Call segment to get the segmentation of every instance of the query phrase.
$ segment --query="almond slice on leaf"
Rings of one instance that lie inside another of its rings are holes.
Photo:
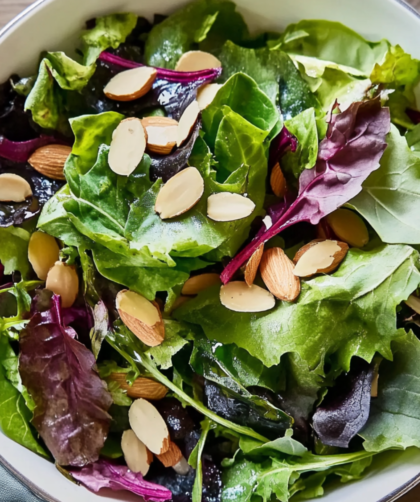
[[[165,453],[156,455],[160,462],[166,467],[172,467],[179,463],[184,456],[179,448],[174,442],[170,441],[169,449]]]
[[[181,294],[187,296],[191,296],[198,295],[202,291],[216,284],[221,285],[220,275],[215,273],[207,273],[194,276],[187,280],[184,284]]]
[[[246,197],[241,195],[227,192],[222,192],[209,196],[207,203],[207,216],[214,221],[225,222],[233,221],[245,218],[251,215],[255,208],[255,205],[253,201]]]
[[[245,282],[239,281],[234,281],[222,286],[220,292],[220,300],[223,305],[230,310],[238,312],[262,312],[272,309],[275,305],[275,300],[272,294],[257,285],[248,286]]]
[[[169,219],[181,215],[191,209],[200,199],[204,192],[204,181],[199,171],[194,167],[188,167],[171,178],[166,184],[162,186],[157,197],[155,205],[155,211],[160,215],[161,219]]]
[[[123,322],[142,342],[151,347],[157,346],[161,344],[165,337],[165,329],[159,308],[156,302],[151,302],[139,294],[128,290],[121,290],[116,297],[116,307]]]
[[[53,144],[54,145],[48,145],[40,148],[35,151],[28,160],[28,162],[35,170],[51,179],[58,180],[65,180],[64,169],[65,164],[72,150],[69,146]]]
[[[155,117],[147,117],[142,120],[142,124],[146,132],[147,140],[147,149],[149,152],[156,153],[160,155],[169,155],[176,145],[178,136],[178,123],[177,121],[167,117],[161,117],[157,116]]]
[[[130,69],[122,72],[114,76],[105,87],[104,92],[107,97],[112,100],[126,102],[138,99],[150,91],[157,76],[157,71],[153,68],[144,66],[138,68]]]
[[[294,275],[294,264],[287,256],[281,248],[272,248],[265,251],[262,258],[260,266],[260,270],[263,281],[271,293],[276,297],[281,300],[292,302],[300,295],[300,279]]]
[[[208,69],[219,68],[223,65],[216,57],[211,54],[207,52],[201,51],[190,51],[185,53],[184,53],[178,61],[175,68],[176,71],[185,72],[191,72],[204,70]]]
[[[164,398],[168,391],[167,387],[149,378],[143,377],[138,377],[130,386],[126,379],[126,374],[122,373],[111,373],[110,379],[117,382],[122,389],[126,392],[129,397],[137,399],[142,398],[149,400],[160,400]]]
[[[270,184],[274,194],[278,197],[284,197],[287,188],[286,184],[286,180],[282,171],[279,163],[276,163],[271,173],[270,180]]]
[[[296,265],[293,274],[299,277],[310,277],[316,274],[322,273],[326,274],[335,270],[344,259],[350,247],[345,243],[334,240],[321,240],[317,239],[302,247],[296,254],[293,261]]]
[[[369,235],[368,230],[362,218],[354,212],[348,209],[340,208],[327,216],[327,222],[336,236],[342,241],[353,247],[362,248],[369,242]]]
[[[23,178],[15,174],[9,173],[0,174],[0,202],[21,202],[25,201],[28,197],[32,196],[32,191],[31,187],[27,181]]]
[[[71,308],[77,297],[79,290],[79,278],[76,270],[74,266],[67,265],[63,262],[57,261],[53,267],[49,271],[46,280],[46,289],[61,297],[61,306],[64,308]]]
[[[29,242],[28,251],[28,258],[35,272],[39,279],[45,281],[47,278],[49,270],[52,268],[59,259],[59,247],[55,238],[43,232],[36,231],[32,235]]]
[[[250,286],[254,283],[264,251],[264,244],[261,244],[257,250],[253,254],[246,264],[245,269],[244,278],[247,285]]]
[[[140,119],[134,118],[129,118],[122,121],[114,131],[111,143],[108,160],[111,170],[117,174],[124,176],[129,176],[139,165],[143,157],[146,147],[146,134]]]
[[[168,428],[164,420],[156,408],[150,403],[144,399],[137,399],[131,406],[129,410],[129,421],[132,429],[140,441],[142,441],[151,452],[157,455],[167,452],[170,446],[170,440]]]
[[[198,119],[200,112],[200,108],[198,103],[195,99],[185,110],[180,119],[178,126],[177,146],[180,147],[189,137]]]
[[[121,445],[125,460],[130,470],[134,473],[141,473],[144,477],[148,472],[153,459],[153,455],[147,448],[143,442],[139,440],[134,431],[130,429],[124,432],[122,436]]]
[[[199,88],[197,95],[197,99],[200,109],[203,110],[209,106],[213,101],[217,93],[222,86],[221,84],[210,83],[212,84],[206,84]]]

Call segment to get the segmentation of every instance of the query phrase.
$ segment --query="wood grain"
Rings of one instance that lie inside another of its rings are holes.
[[[31,1],[19,0],[0,0],[0,28],[2,27],[28,6],[32,3]],[[411,492],[400,499],[398,499],[402,502],[420,502],[420,486],[411,491]],[[420,0],[411,0],[408,2],[420,10]],[[322,499],[319,501],[322,502]]]

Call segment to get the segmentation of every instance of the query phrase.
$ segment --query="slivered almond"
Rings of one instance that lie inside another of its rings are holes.
[[[177,121],[167,117],[161,117],[158,116],[154,117],[147,117],[141,120],[147,136],[147,151],[162,155],[166,155],[170,153],[176,145],[178,130],[178,123]]]
[[[316,274],[322,273],[326,274],[335,270],[344,259],[350,246],[345,243],[334,240],[323,240],[317,239],[302,247],[296,254],[293,260],[296,265],[294,271],[294,275],[301,277],[310,277]]]
[[[123,322],[142,342],[151,347],[157,346],[161,344],[165,337],[165,329],[159,307],[156,302],[151,302],[139,294],[128,290],[121,290],[116,297],[116,307]]]
[[[129,176],[135,170],[142,160],[146,147],[146,134],[140,119],[134,118],[129,118],[122,121],[114,131],[109,152],[108,160],[111,170],[117,174],[124,176]]]
[[[76,270],[74,266],[67,265],[63,262],[57,261],[53,267],[49,271],[46,280],[46,289],[61,297],[61,306],[64,308],[71,308],[77,297],[79,289],[79,278]]]
[[[192,277],[186,281],[182,289],[182,295],[188,296],[192,296],[197,295],[202,291],[214,285],[218,284],[220,285],[221,283],[219,274],[213,273],[205,273],[207,274],[202,274]]]
[[[32,191],[31,187],[27,181],[23,178],[15,174],[9,173],[0,174],[0,202],[21,202],[25,201],[28,197],[32,196]]]
[[[340,208],[327,216],[327,221],[337,238],[353,247],[357,247],[360,248],[365,246],[369,241],[369,235],[368,230],[364,222],[360,216],[354,212],[348,209]]]
[[[155,211],[160,215],[161,219],[169,219],[183,214],[192,208],[200,199],[204,192],[204,181],[199,171],[194,167],[188,167],[171,178],[166,184],[162,186],[157,197],[155,205]]]
[[[200,112],[200,108],[198,103],[195,99],[185,110],[180,119],[178,126],[177,146],[180,147],[189,137],[198,119]]]
[[[49,271],[59,259],[59,253],[60,251],[57,242],[54,237],[42,232],[37,231],[33,233],[29,241],[28,254],[28,259],[39,279],[45,281]]]
[[[206,84],[200,87],[197,93],[197,99],[200,109],[203,110],[209,106],[213,101],[220,88],[222,87],[222,84],[216,84],[212,83],[210,84]]]
[[[137,399],[131,406],[129,410],[129,421],[132,429],[140,441],[142,441],[151,452],[157,455],[163,454],[169,450],[170,444],[170,440],[168,428],[164,420],[156,408],[150,403],[144,399]]]
[[[179,463],[183,457],[182,453],[178,446],[174,442],[170,441],[169,449],[165,453],[156,455],[159,461],[166,467],[172,467]]]
[[[279,163],[277,163],[272,170],[270,180],[270,184],[274,194],[278,197],[284,197],[287,188],[286,184],[286,180],[284,176]]]
[[[105,95],[110,99],[124,102],[136,100],[143,96],[150,91],[157,76],[157,72],[155,68],[143,66],[138,68],[130,69],[122,72],[114,76],[106,86],[104,90]]]
[[[207,203],[207,216],[214,221],[225,222],[239,220],[248,217],[255,210],[255,205],[253,201],[246,197],[238,194],[226,192],[222,192],[209,196]]]
[[[222,63],[216,57],[211,54],[207,52],[201,51],[191,51],[184,53],[178,61],[175,68],[176,71],[185,72],[190,72],[199,71],[207,69],[218,68],[222,66]]]
[[[269,310],[275,306],[275,300],[272,294],[257,285],[248,286],[245,282],[239,281],[234,281],[222,286],[220,292],[220,300],[223,305],[230,310],[238,312],[261,312]]]
[[[64,171],[64,167],[68,157],[71,154],[72,148],[68,146],[55,144],[49,145],[40,148],[35,151],[28,160],[28,162],[35,170],[51,179],[58,180],[65,180]]]
[[[277,298],[284,301],[293,302],[300,295],[300,279],[294,275],[293,271],[295,267],[293,263],[287,256],[281,248],[272,248],[265,251],[262,258],[260,266],[260,272],[263,280],[268,289]]]
[[[124,454],[124,458],[130,470],[134,473],[141,473],[144,477],[148,472],[153,459],[153,454],[148,449],[143,442],[139,440],[134,431],[130,429],[124,432],[122,436],[121,447]]]
[[[125,373],[111,373],[110,379],[117,382],[122,389],[127,392],[128,396],[135,399],[142,398],[149,400],[161,400],[166,396],[168,389],[163,385],[149,378],[141,377],[137,378],[133,383],[133,385],[128,385]]]
[[[264,250],[264,244],[261,244],[257,250],[256,250],[248,261],[245,267],[245,271],[244,276],[246,284],[250,287],[254,282],[255,278],[257,274]]]
[[[414,295],[410,295],[410,296],[405,302],[408,306],[418,314],[420,314],[420,298]]]

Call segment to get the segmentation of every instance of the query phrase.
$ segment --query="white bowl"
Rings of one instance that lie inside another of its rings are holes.
[[[183,0],[155,0],[151,2],[143,0],[39,0],[0,32],[0,81],[4,81],[13,73],[19,73],[23,76],[35,71],[41,50],[65,50],[72,55],[77,44],[77,38],[86,20],[105,13],[131,11],[150,18],[156,13],[170,13],[187,2]],[[385,37],[395,44],[399,44],[414,56],[420,59],[420,16],[403,2],[397,0],[235,0],[252,30],[270,29],[275,30],[302,19],[324,19],[341,21],[374,42]],[[122,492],[103,492],[101,498],[82,487],[77,486],[66,479],[51,464],[8,439],[0,431],[0,461],[35,492],[48,501],[71,502],[139,501],[138,497]],[[338,486],[321,500],[325,502],[391,502],[420,482],[420,450],[411,449],[404,452],[394,452],[386,454],[374,462],[374,467],[364,479],[358,482]]]

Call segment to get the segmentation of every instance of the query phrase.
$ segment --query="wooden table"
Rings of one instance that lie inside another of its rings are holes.
[[[8,22],[15,16],[25,8],[33,2],[30,0],[0,0],[0,28]],[[400,499],[401,502],[420,502],[420,486],[414,489],[408,494]],[[420,0],[408,0],[411,4],[420,10]],[[322,502],[322,499],[319,500]]]

